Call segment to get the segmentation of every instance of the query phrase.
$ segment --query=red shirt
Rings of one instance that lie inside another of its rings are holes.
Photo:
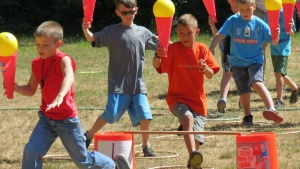
[[[209,67],[216,73],[218,72],[220,68],[210,51],[208,47],[204,43],[195,42],[194,47],[190,48],[184,47],[181,42],[175,42],[169,46],[168,51],[168,57],[161,57],[161,66],[156,70],[160,73],[168,73],[169,85],[168,92],[166,98],[167,103],[171,112],[175,103],[182,103],[186,105],[191,109],[199,114],[203,116],[207,116],[207,103],[206,94],[204,86],[204,73],[199,71],[200,70],[199,59],[204,59]]]
[[[63,79],[63,75],[61,67],[61,61],[63,57],[70,57],[65,54],[59,51],[57,54],[46,59],[43,59],[39,57],[34,59],[32,62],[32,71],[35,76],[40,82],[40,86],[42,86],[41,80],[44,79],[44,85],[41,90],[42,97],[41,100],[42,103],[40,107],[45,116],[53,120],[62,120],[68,118],[72,118],[77,116],[77,111],[74,99],[74,84],[65,96],[61,105],[58,107],[53,108],[45,112],[47,105],[53,102],[57,95],[61,87]],[[74,61],[70,56],[71,60],[74,73],[75,72],[76,66]]]

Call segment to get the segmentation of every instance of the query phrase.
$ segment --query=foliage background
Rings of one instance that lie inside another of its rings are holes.
[[[49,0],[45,1],[37,0],[0,0],[0,32],[7,31],[17,35],[32,34],[37,26],[44,21],[49,20],[53,20],[59,22],[64,28],[66,35],[72,35],[81,33],[81,24],[83,16],[82,0]],[[176,7],[176,12],[173,19],[177,21],[177,17],[185,13],[192,13],[198,20],[201,31],[205,33],[208,29],[207,19],[208,15],[203,3],[202,0],[172,0]],[[93,28],[99,30],[106,26],[120,21],[114,12],[115,8],[114,0],[97,0],[96,3],[94,14]],[[137,0],[139,11],[135,20],[136,24],[144,26],[154,31],[155,26],[154,17],[152,10],[154,4],[157,0]],[[224,0],[215,0],[217,8],[222,8],[229,3]]]

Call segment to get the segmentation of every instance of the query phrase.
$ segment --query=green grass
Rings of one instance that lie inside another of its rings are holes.
[[[206,124],[206,131],[239,131],[245,134],[253,131],[258,132],[268,132],[272,131],[278,133],[277,138],[277,144],[279,168],[300,169],[299,155],[300,157],[300,134],[279,134],[283,133],[300,130],[299,102],[290,106],[288,102],[290,94],[289,89],[285,92],[284,97],[286,104],[286,109],[280,109],[279,111],[285,118],[284,122],[280,125],[276,125],[266,121],[262,116],[263,105],[257,94],[253,93],[251,99],[251,106],[253,110],[255,126],[247,128],[240,125],[241,119],[236,117],[243,116],[242,110],[238,108],[238,98],[235,91],[235,86],[232,79],[230,91],[228,98],[228,112],[221,121],[218,117],[211,117]],[[67,53],[74,58],[77,64],[77,69],[75,75],[75,97],[79,111],[79,116],[84,130],[89,129],[105,107],[107,92],[107,77],[108,55],[106,48],[96,49],[92,48],[89,43],[77,36],[74,37],[66,40],[60,51]],[[40,90],[32,97],[27,97],[16,94],[14,99],[10,100],[3,98],[0,103],[0,168],[6,169],[10,168],[15,169],[21,166],[23,148],[27,142],[32,131],[38,119],[37,110],[40,104]],[[177,129],[179,123],[175,117],[168,111],[165,100],[165,94],[167,90],[168,84],[166,75],[159,75],[152,66],[153,51],[147,51],[146,66],[145,64],[144,75],[148,91],[148,97],[154,118],[151,124],[152,131],[173,131]],[[200,148],[204,154],[204,161],[203,166],[210,166],[216,169],[232,169],[236,168],[236,140],[235,136],[216,135],[206,139],[206,144]],[[177,152],[179,155],[173,158],[150,159],[136,159],[136,169],[142,169],[156,166],[179,165],[185,165],[188,158],[188,154],[183,140],[178,138],[161,139],[155,138],[159,135],[151,135],[150,142],[152,147],[162,155],[166,152]],[[18,59],[16,75],[16,82],[19,84],[26,84],[31,73],[30,64],[32,59],[38,56],[35,47],[35,43],[33,37],[23,37],[18,39],[20,44],[18,54]],[[221,71],[210,80],[206,80],[205,84],[208,98],[209,112],[211,115],[216,112],[216,105],[219,95],[219,87],[222,71]],[[270,91],[273,98],[276,98],[275,87],[275,79],[269,54],[269,46],[267,52],[267,68],[265,76],[265,84]],[[289,57],[288,74],[298,85],[300,83],[299,76],[299,68],[300,58],[298,57],[299,53],[294,53]],[[137,130],[140,128],[133,128],[126,113],[119,123],[105,126],[101,131]],[[47,161],[43,164],[45,169],[63,169],[68,168],[72,169],[77,167],[72,162],[61,160]],[[58,139],[51,148],[48,154],[66,154],[66,152],[59,139]],[[209,35],[201,34],[196,40],[209,45],[212,37]],[[300,49],[299,33],[293,37],[293,49]],[[135,135],[135,144],[141,144],[141,139],[140,135]],[[220,54],[217,48],[215,56],[218,63],[220,63]],[[228,122],[225,118],[231,118],[238,122]],[[141,151],[141,147],[136,147],[135,151]],[[176,36],[171,39],[176,42]]]

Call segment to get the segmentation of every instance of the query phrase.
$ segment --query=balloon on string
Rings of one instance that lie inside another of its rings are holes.
[[[297,0],[282,0],[282,4],[284,17],[284,23],[286,30],[287,34],[288,33],[292,30],[292,28],[290,24],[291,23],[293,23],[293,19],[294,9],[296,1]]]
[[[18,42],[15,36],[12,34],[8,32],[4,32],[0,33],[0,56],[5,57],[9,57],[13,55],[17,51],[18,47]]]
[[[268,19],[271,32],[272,36],[272,40],[276,40],[277,36],[276,32],[276,28],[278,28],[280,12],[280,10],[282,6],[282,1],[280,0],[265,0],[264,4],[267,11]]]
[[[158,37],[161,44],[167,51],[168,47],[170,39],[171,30],[173,18],[173,16],[175,13],[175,6],[171,0],[157,0],[154,5],[153,8],[153,12],[155,16],[156,25]],[[168,55],[165,53],[162,57],[166,57]]]

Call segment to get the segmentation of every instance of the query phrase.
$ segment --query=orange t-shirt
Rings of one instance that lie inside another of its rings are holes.
[[[172,111],[173,106],[177,103],[181,103],[187,105],[191,109],[199,114],[203,116],[207,116],[207,103],[206,94],[204,86],[204,73],[199,71],[200,70],[199,59],[204,59],[206,63],[214,72],[214,74],[218,72],[220,68],[209,49],[206,45],[202,43],[196,42],[195,43],[193,48],[188,48],[183,46],[181,42],[175,42],[169,46],[168,51],[168,57],[161,57],[161,66],[156,70],[160,73],[168,73],[169,85],[168,92],[166,98],[166,100],[170,110]]]

